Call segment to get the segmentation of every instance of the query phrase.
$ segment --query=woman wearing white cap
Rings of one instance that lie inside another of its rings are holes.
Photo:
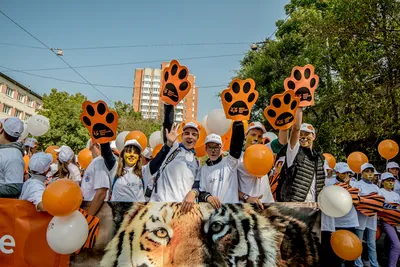
[[[125,141],[123,150],[120,153],[118,161],[116,161],[112,153],[109,143],[101,145],[101,151],[106,165],[109,170],[117,168],[116,176],[115,176],[111,190],[112,192],[111,197],[111,201],[126,202],[145,202],[143,190],[142,171],[141,167],[142,165],[142,156],[141,154],[142,148],[136,139]]]
[[[396,267],[400,254],[400,242],[399,237],[396,230],[396,227],[391,225],[384,221],[382,221],[383,228],[390,241],[391,245],[389,252],[388,263],[387,267]],[[400,195],[393,191],[395,180],[395,178],[392,173],[386,172],[381,175],[381,180],[383,187],[379,190],[381,194],[385,198],[385,202],[390,204],[391,203],[400,204]]]
[[[395,180],[394,189],[393,189],[396,193],[400,195],[400,187],[399,172],[400,168],[398,164],[395,162],[390,162],[387,164],[387,168],[388,172],[392,173],[395,178]]]
[[[221,153],[222,141],[220,136],[215,134],[211,134],[206,137],[205,144],[207,154],[209,158],[204,166],[201,168],[199,173],[200,187],[199,201],[208,202],[215,208],[217,209],[221,207],[220,203],[239,203],[238,192],[238,183],[237,174],[238,160],[241,154],[242,144],[244,140],[244,127],[242,121],[234,121],[232,128],[232,138],[231,138],[229,154],[227,157],[223,157]]]
[[[373,216],[366,216],[357,208],[358,219],[359,221],[359,225],[356,229],[356,234],[362,242],[364,236],[364,232],[366,232],[367,241],[368,249],[368,255],[371,267],[378,267],[377,255],[376,250],[376,242],[377,220],[377,216],[376,212]],[[362,179],[358,181],[354,182],[349,182],[351,186],[360,190],[359,196],[366,196],[375,193],[381,194],[378,186],[372,183],[374,176],[374,171],[375,169],[373,165],[369,163],[366,163],[361,166],[361,171]],[[363,262],[361,256],[355,261],[355,266],[363,266]]]
[[[81,181],[81,173],[75,161],[75,155],[73,151],[69,146],[64,145],[54,151],[58,153],[58,171],[53,176],[53,181],[57,178],[66,178],[70,179],[79,185]]]
[[[32,155],[32,156],[29,162],[30,178],[24,183],[21,194],[20,199],[29,201],[33,203],[38,211],[45,211],[45,210],[42,204],[42,196],[45,189],[46,174],[50,171],[50,166],[53,161],[53,158],[51,154],[47,154],[43,152],[39,152]]]
[[[24,143],[25,155],[28,155],[30,157],[36,152],[38,145],[38,141],[34,138],[26,138]]]

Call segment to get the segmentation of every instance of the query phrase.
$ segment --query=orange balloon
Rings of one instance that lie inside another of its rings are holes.
[[[327,162],[329,167],[332,169],[334,169],[336,165],[336,160],[333,155],[332,155],[328,153],[324,153],[323,155],[325,158]]]
[[[203,157],[207,155],[205,147],[205,146],[204,142],[202,145],[195,148],[196,156],[199,157]]]
[[[274,158],[271,150],[264,145],[260,144],[256,144],[247,148],[244,153],[243,160],[244,166],[247,171],[252,175],[260,178],[269,173],[273,166],[274,162]]]
[[[369,161],[367,156],[364,153],[360,152],[354,152],[350,154],[347,159],[347,162],[351,170],[356,173],[361,173],[361,166]]]
[[[55,150],[55,149],[59,149],[59,147],[57,146],[50,146],[46,148],[45,153],[48,153],[52,155],[53,157],[53,163],[57,162],[58,158],[58,154]]]
[[[353,261],[357,259],[362,253],[362,245],[359,239],[356,235],[349,231],[345,230],[338,230],[332,234],[330,242],[333,250],[337,256],[347,261]]]
[[[163,145],[161,144],[158,144],[153,148],[152,155],[153,160],[162,148]]]
[[[143,132],[139,131],[131,131],[125,138],[124,142],[129,141],[127,140],[132,140],[134,139],[138,141],[141,146],[143,150],[147,147],[147,138],[145,134]]]
[[[28,171],[29,167],[29,163],[30,159],[28,155],[25,155],[23,158],[25,165],[25,171]]]
[[[380,143],[378,147],[379,154],[384,158],[388,160],[393,158],[396,157],[399,152],[399,148],[398,144],[395,141],[388,139],[381,142]]]
[[[199,127],[199,137],[197,142],[195,146],[195,149],[201,146],[204,146],[205,140],[205,139],[207,135],[205,128],[202,124],[194,120],[188,120],[180,124],[180,126],[178,129],[178,133],[180,134],[178,137],[178,141],[181,142],[182,142],[182,138],[183,126],[188,123],[191,122],[192,122],[198,125]]]
[[[65,216],[70,214],[79,208],[82,202],[83,197],[79,186],[71,180],[67,179],[58,179],[47,186],[43,194],[42,201],[44,207],[46,211],[50,214],[54,216]]]
[[[80,165],[83,169],[86,169],[90,164],[93,159],[92,154],[90,150],[91,149],[86,148],[82,150],[81,150],[78,155],[78,161]]]

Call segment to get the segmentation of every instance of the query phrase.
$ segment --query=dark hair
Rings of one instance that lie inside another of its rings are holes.
[[[13,137],[8,134],[4,129],[3,127],[3,132],[6,140],[10,142],[15,142],[20,138],[16,137]]]
[[[118,178],[123,176],[126,172],[124,169],[125,165],[124,155],[127,151],[129,153],[136,152],[139,156],[139,158],[135,166],[134,165],[133,173],[139,177],[141,180],[142,178],[142,156],[139,149],[135,146],[131,145],[126,147],[121,151],[118,161],[118,166],[116,175]]]

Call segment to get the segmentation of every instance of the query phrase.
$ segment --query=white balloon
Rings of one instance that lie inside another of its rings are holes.
[[[318,197],[319,206],[322,212],[331,217],[337,218],[342,217],[349,213],[353,205],[351,196],[349,192],[345,189],[339,186],[332,185],[323,188]]]
[[[208,114],[207,121],[207,128],[209,129],[210,133],[214,133],[219,135],[222,136],[229,131],[230,127],[231,127],[232,121],[226,118],[226,117],[225,113],[223,109],[217,109],[212,111]]]
[[[123,150],[125,141],[124,143],[125,138],[129,133],[129,131],[124,131],[120,133],[119,133],[116,139],[116,145],[119,152],[121,152]]]
[[[86,241],[88,234],[88,225],[86,220],[84,216],[78,211],[74,211],[73,213],[67,216],[61,216],[63,217],[56,216],[51,220],[48,226],[46,235],[48,243],[51,249],[57,253],[62,254],[70,254],[76,251],[81,248]]]
[[[22,134],[21,135],[20,139],[24,139],[28,137],[29,134],[27,122],[24,122],[24,130]]]
[[[159,144],[160,144],[164,143],[162,142],[162,138],[161,131],[158,131],[154,132],[150,135],[149,140],[150,147],[153,148]]]
[[[267,138],[271,141],[270,142],[278,138],[278,137],[275,133],[271,132],[268,132],[264,134],[263,137],[263,138]]]
[[[208,115],[205,115],[203,118],[202,122],[201,123],[205,130],[208,136],[209,133],[210,135],[210,130],[208,129],[207,124]]]
[[[34,115],[28,120],[27,125],[29,133],[33,136],[42,136],[42,135],[46,134],[49,129],[50,125],[49,120],[47,117],[40,115]]]

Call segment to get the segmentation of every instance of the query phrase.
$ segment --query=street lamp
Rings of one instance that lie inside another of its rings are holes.
[[[265,41],[261,42],[257,42],[252,44],[251,47],[252,50],[255,51],[257,50],[259,45],[262,44],[268,43],[266,42],[268,41]]]

